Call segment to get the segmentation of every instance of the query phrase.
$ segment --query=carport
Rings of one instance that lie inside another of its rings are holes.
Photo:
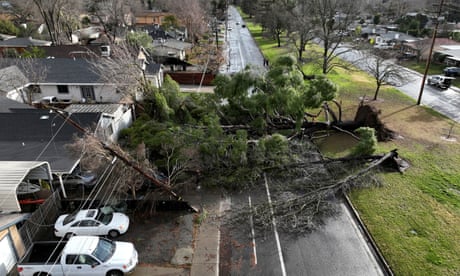
[[[17,190],[21,182],[29,180],[45,180],[51,183],[52,177],[49,163],[44,161],[0,161],[0,213],[22,212],[17,195]]]

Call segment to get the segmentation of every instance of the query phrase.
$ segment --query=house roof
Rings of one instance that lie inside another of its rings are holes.
[[[93,64],[89,61],[85,59],[59,58],[52,58],[48,59],[44,58],[37,58],[32,59],[32,63],[30,61],[24,62],[20,59],[2,59],[0,66],[4,68],[13,64],[17,65],[26,76],[33,82],[36,78],[36,72],[42,72],[43,74],[44,80],[37,80],[38,83],[49,83],[72,84],[76,83],[83,84],[98,84],[102,83],[100,76],[93,68],[94,68]],[[30,70],[31,64],[33,65],[35,70]]]
[[[160,72],[162,65],[163,64],[153,63],[148,63],[145,70],[147,74],[151,75],[158,74]]]
[[[27,177],[34,179],[52,179],[49,163],[41,161],[31,161],[23,162],[13,161],[1,162],[0,160],[0,213],[20,212],[21,210],[18,199],[16,195],[16,191],[20,183]]]
[[[153,44],[156,50],[159,48],[157,47],[162,47],[174,49],[179,50],[184,50],[191,49],[193,45],[190,43],[182,41],[175,39],[168,39],[166,40],[161,41],[157,40],[154,40]]]
[[[0,113],[16,112],[17,110],[28,109],[36,109],[26,104],[21,103],[17,101],[12,100],[2,96],[0,96]]]
[[[87,58],[95,56],[101,56],[101,51],[100,47],[103,45],[95,45],[89,44],[91,45],[68,45],[46,46],[35,46],[39,49],[45,53],[45,57],[64,58],[85,57]]]
[[[75,127],[70,124],[65,122],[63,118],[56,113],[52,113],[48,110],[36,109],[38,110],[23,110],[12,113],[0,113],[0,155],[0,161],[45,161],[49,162],[53,173],[70,173],[74,169],[80,158],[70,151],[67,145],[73,142],[74,135],[82,135]],[[100,114],[96,113],[78,113],[70,115],[70,118],[84,128],[94,129],[98,121]]]
[[[14,37],[16,38],[11,38],[6,40],[0,41],[0,47],[19,47],[38,46],[48,46],[52,44],[50,41],[39,40],[28,37],[27,38],[21,37]]]

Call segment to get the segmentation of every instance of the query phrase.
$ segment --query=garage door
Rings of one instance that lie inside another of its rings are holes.
[[[11,241],[9,235],[6,235],[5,237],[0,240],[0,274],[4,273],[3,269],[6,268],[6,271],[10,271],[14,266],[16,263],[16,256],[14,252],[13,246]]]

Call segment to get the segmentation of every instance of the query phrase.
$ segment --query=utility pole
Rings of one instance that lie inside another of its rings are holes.
[[[432,41],[429,52],[422,81],[420,90],[417,102],[417,105],[420,105],[427,76],[431,61],[432,55],[433,50],[436,39],[438,29],[439,25],[439,19],[441,15],[444,2],[444,0],[441,0],[436,20],[436,22],[432,37]]]

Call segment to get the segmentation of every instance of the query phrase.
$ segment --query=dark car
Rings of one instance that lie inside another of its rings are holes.
[[[444,75],[449,76],[460,76],[460,67],[445,67],[443,71]]]
[[[91,189],[95,186],[97,182],[97,178],[96,174],[90,171],[81,171],[83,172],[79,172],[66,175],[63,175],[62,178],[64,186],[67,189]],[[56,177],[53,181],[54,186],[55,185],[59,185],[59,179]]]

